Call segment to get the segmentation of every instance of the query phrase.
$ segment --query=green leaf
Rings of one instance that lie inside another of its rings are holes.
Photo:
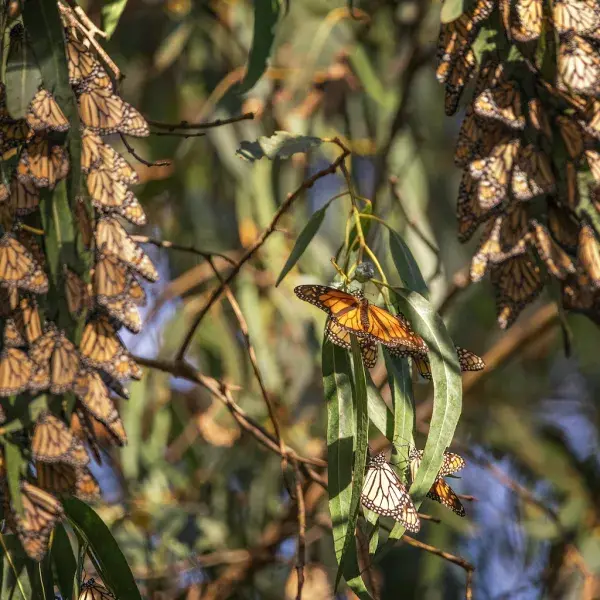
[[[117,26],[123,12],[127,4],[127,0],[104,0],[104,4],[101,9],[102,27],[108,38],[110,38],[114,32]]]
[[[268,60],[275,37],[275,25],[277,24],[280,8],[279,0],[254,0],[254,25],[252,46],[250,52],[246,74],[242,82],[232,90],[237,94],[241,94],[246,92],[253,88],[265,71],[267,67]]]
[[[409,248],[400,235],[392,229],[389,229],[390,248],[393,261],[404,286],[419,293],[427,299],[429,296],[429,291],[418,265]]]
[[[8,441],[4,444],[4,451],[6,466],[6,473],[9,493],[12,507],[20,516],[24,516],[24,509],[21,494],[21,478],[26,462],[18,445]]]
[[[356,423],[353,402],[353,381],[351,364],[347,352],[325,339],[323,346],[322,365],[324,390],[328,414],[327,436],[328,452],[328,482],[329,506],[332,523],[333,540],[337,559],[340,565],[343,554],[350,516],[352,497],[352,473],[353,451]],[[352,589],[361,599],[370,600],[370,595],[360,579],[360,572],[355,545],[354,552],[347,554],[343,572],[356,574],[358,581],[351,575],[351,579],[356,585]]]
[[[434,389],[434,406],[428,435],[420,468],[410,490],[415,506],[419,507],[434,482],[443,461],[443,453],[452,441],[455,429],[461,413],[462,403],[462,382],[456,349],[441,318],[430,303],[416,292],[394,288],[399,307],[414,328],[424,339],[428,345]],[[396,539],[402,535],[403,529],[398,523],[390,535],[390,539]]]
[[[77,568],[77,563],[75,559],[69,538],[64,526],[60,523],[55,527],[52,544],[50,551],[56,573],[57,582],[62,598],[69,599],[73,597],[73,586]]]
[[[369,417],[370,421],[388,440],[392,441],[394,432],[394,415],[383,399],[377,387],[371,377],[369,371],[365,371],[367,386],[368,408]]]
[[[442,5],[441,14],[441,23],[449,23],[455,20],[461,16],[465,11],[464,0],[445,0]]]
[[[68,519],[87,543],[100,569],[100,574],[103,580],[119,600],[141,600],[141,596],[125,557],[111,533],[100,517],[85,503],[73,497],[64,499],[63,504]]]
[[[30,103],[42,83],[42,76],[37,61],[24,31],[20,25],[16,25],[11,31],[10,40],[10,47],[7,60],[5,80],[6,88],[6,108],[13,119],[22,119],[27,112]]]
[[[354,404],[356,411],[356,439],[349,516],[343,548],[334,588],[336,590],[342,574],[351,589],[357,588],[359,592],[364,586],[360,573],[355,569],[358,563],[355,533],[360,505],[360,498],[364,477],[368,451],[368,427],[369,427],[367,390],[364,365],[362,359],[360,346],[357,337],[351,334],[353,372],[354,376]]]
[[[287,274],[295,265],[301,257],[311,241],[318,231],[326,215],[327,209],[335,198],[332,198],[321,208],[313,213],[309,220],[299,235],[293,248],[286,262],[279,275],[275,285],[278,286]]]
[[[318,147],[323,143],[322,139],[317,137],[293,134],[285,131],[278,131],[270,136],[261,136],[255,142],[242,141],[239,148],[236,151],[236,155],[245,160],[252,162],[259,160],[265,157],[271,160],[277,158],[286,159],[297,153],[305,153],[314,148]]]
[[[392,462],[396,465],[402,462],[406,464],[409,452],[409,446],[413,441],[414,420],[415,416],[411,369],[407,358],[393,357],[384,346],[384,355],[394,410],[394,430],[392,439],[395,451]]]
[[[1,538],[1,543],[0,552],[2,556],[2,580],[0,588],[0,597],[3,600],[33,600],[32,580],[33,570],[31,569],[33,562],[28,558],[21,545],[16,535],[12,535],[0,534]]]

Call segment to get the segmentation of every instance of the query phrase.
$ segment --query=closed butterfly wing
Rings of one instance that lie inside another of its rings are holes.
[[[21,482],[21,496],[24,512],[22,516],[15,510],[11,509],[5,512],[11,529],[15,530],[24,549],[30,558],[37,561],[41,561],[47,552],[50,533],[58,522],[63,519],[64,513],[61,503],[49,493],[27,482]]]
[[[522,109],[520,91],[514,82],[502,81],[496,87],[485,89],[475,100],[473,105],[475,113],[481,117],[497,120],[513,129],[520,130],[524,129],[525,125],[525,117]]]
[[[109,78],[100,76],[95,72],[77,87],[76,92],[79,109],[79,115],[83,126],[100,135],[108,135],[118,132],[123,122],[125,110],[125,103],[119,96],[114,93]]]
[[[86,173],[90,172],[94,167],[102,166],[112,173],[113,178],[126,184],[134,184],[139,181],[139,177],[135,171],[128,162],[109,145],[104,143],[100,136],[89,130],[82,131],[82,150],[81,161],[82,171]]]
[[[16,348],[5,348],[0,354],[0,396],[5,397],[21,393],[28,387],[30,378],[34,369],[34,364],[24,352]]]
[[[89,462],[89,458],[82,444],[72,434],[66,424],[50,413],[44,412],[39,417],[34,432],[31,445],[32,454],[34,459],[41,462],[62,462],[76,466],[84,466]]]
[[[65,265],[64,267],[65,285],[65,294],[69,311],[73,316],[77,317],[82,313],[84,309],[91,309],[92,305],[88,289],[88,285],[72,270]]]
[[[37,303],[34,298],[22,297],[19,302],[19,306],[13,313],[13,317],[15,325],[20,332],[26,343],[30,345],[42,336],[42,329],[40,316]]]
[[[578,256],[579,261],[588,276],[591,283],[594,289],[600,288],[600,244],[596,235],[592,227],[586,223],[580,228]]]
[[[22,182],[30,179],[37,187],[53,189],[58,182],[66,177],[69,171],[69,162],[68,155],[64,147],[49,142],[46,136],[38,134],[32,139],[22,151],[17,168],[17,176]]]
[[[48,289],[48,282],[47,278],[39,266],[34,260],[30,252],[11,234],[5,233],[0,240],[0,284],[6,287],[16,287],[36,293],[46,293]]]
[[[61,394],[71,389],[73,385],[80,366],[80,359],[78,350],[72,342],[65,336],[64,332],[60,332],[56,339],[51,361],[51,382],[50,391],[54,394]]]
[[[93,283],[94,293],[99,300],[106,299],[121,298],[125,296],[130,286],[131,276],[126,267],[114,254],[106,253],[104,246],[101,250],[94,268]]]
[[[76,86],[80,84],[89,77],[92,76],[97,69],[101,68],[100,64],[88,48],[73,35],[68,35],[66,47],[67,51],[69,78],[70,85]]]
[[[37,485],[42,489],[53,494],[62,495],[69,495],[74,494],[75,490],[77,476],[75,467],[69,464],[58,462],[49,463],[37,461],[35,465],[37,480]]]
[[[456,494],[443,478],[439,477],[433,485],[427,496],[431,499],[440,503],[451,510],[460,517],[464,517],[466,515],[465,510],[460,500]]]
[[[86,249],[90,249],[93,239],[93,228],[92,223],[88,209],[82,199],[77,199],[74,209],[75,222],[83,243]]]
[[[533,236],[535,247],[540,258],[544,263],[548,271],[557,279],[564,280],[570,275],[574,275],[577,272],[573,261],[565,251],[553,240],[548,230],[536,220],[532,220],[531,225],[533,232]]]
[[[512,9],[510,33],[516,41],[526,42],[535,40],[541,35],[543,23],[543,5],[542,0],[518,0],[511,4]]]
[[[36,93],[31,102],[26,116],[26,120],[29,126],[37,132],[49,129],[54,131],[63,132],[69,130],[69,122],[49,91],[42,89]]]
[[[88,502],[94,502],[100,499],[101,494],[99,485],[97,481],[88,468],[77,469],[75,488],[75,496],[81,500]]]
[[[369,460],[361,495],[361,502],[366,508],[383,516],[390,516],[400,523],[411,532],[418,532],[420,528],[420,520],[411,498],[406,489],[386,460],[383,452]]]
[[[114,177],[114,172],[101,165],[91,169],[87,175],[87,187],[90,195],[95,206],[107,209],[116,209],[122,206],[128,196],[132,195],[125,184]]]
[[[115,596],[103,585],[91,578],[84,582],[81,586],[80,594],[78,600],[114,600]]]
[[[37,210],[39,206],[40,198],[38,188],[33,184],[32,180],[24,178],[13,177],[11,184],[10,205],[15,215],[20,216],[25,216]]]
[[[520,150],[514,166],[512,177],[512,191],[515,198],[522,201],[529,200],[539,195],[551,193],[555,191],[555,179],[547,156],[540,150],[530,144]]]
[[[142,319],[137,305],[127,297],[117,298],[98,297],[98,302],[102,307],[106,309],[107,313],[119,323],[124,326],[130,331],[135,334],[139,333],[142,328]]]
[[[557,60],[558,70],[558,79],[557,86],[560,90],[585,95],[597,95],[600,91],[600,56],[592,44],[583,38],[572,33],[563,36],[558,52]]]
[[[80,345],[80,352],[87,364],[94,367],[106,369],[110,367],[120,356],[126,352],[122,343],[114,327],[106,316],[96,316],[89,321],[84,329]]]
[[[485,369],[485,363],[483,359],[474,353],[464,348],[456,346],[456,350],[458,355],[460,367],[462,372],[471,371],[479,371]]]

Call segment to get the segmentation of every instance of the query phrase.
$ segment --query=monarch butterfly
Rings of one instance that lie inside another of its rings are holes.
[[[92,423],[88,414],[80,408],[76,407],[71,416],[71,429],[78,438],[86,442],[97,463],[102,464],[102,457],[100,448],[98,444]]]
[[[93,305],[90,296],[88,289],[88,285],[72,270],[64,264],[63,269],[65,281],[65,295],[69,312],[74,316],[79,316],[84,309],[91,309]]]
[[[44,411],[38,418],[31,443],[32,458],[40,462],[61,462],[76,466],[84,466],[89,463],[89,457],[83,445],[77,438],[73,436],[69,429],[61,420],[50,413]]]
[[[576,251],[578,245],[579,229],[579,225],[571,216],[567,210],[553,203],[549,203],[547,208],[548,228],[558,243],[569,251]]]
[[[37,303],[33,298],[23,297],[19,303],[19,307],[10,314],[12,315],[5,323],[5,344],[10,347],[23,346],[34,343],[42,334],[42,328]]]
[[[487,88],[476,97],[473,104],[474,112],[481,117],[498,120],[512,129],[521,130],[525,128],[525,118],[522,109],[520,91],[514,82],[504,81],[499,81],[495,87]]]
[[[539,98],[531,98],[528,102],[528,112],[529,122],[536,131],[543,134],[547,139],[551,140],[553,136],[549,121],[547,115]]]
[[[469,240],[479,225],[488,218],[493,215],[494,210],[484,210],[479,203],[477,186],[478,182],[470,175],[468,170],[465,170],[460,182],[457,203],[458,237],[461,242],[465,242]]]
[[[562,285],[562,297],[565,309],[569,310],[586,311],[592,309],[595,303],[595,292],[588,277],[584,273],[580,273],[576,276],[569,276]]]
[[[450,509],[458,515],[464,517],[466,513],[462,504],[456,494],[443,478],[444,477],[455,473],[465,467],[465,461],[459,455],[449,452],[445,452],[442,466],[433,485],[427,495],[431,499],[435,500]],[[409,453],[411,480],[414,481],[423,456],[423,452],[412,447]]]
[[[69,171],[69,162],[68,155],[64,147],[50,143],[47,137],[37,134],[22,150],[17,168],[17,176],[22,181],[31,180],[38,187],[47,187],[53,190],[58,181],[66,177]]]
[[[461,167],[466,167],[471,160],[483,158],[489,154],[494,147],[500,143],[505,135],[505,128],[501,122],[497,121],[486,121],[475,113],[471,105],[469,106],[459,132],[454,155],[454,161],[456,166]]]
[[[462,372],[473,371],[479,371],[485,369],[485,363],[482,358],[467,349],[457,346],[456,351],[459,360],[459,364]],[[404,358],[408,357],[412,358],[419,373],[424,378],[430,380],[432,379],[430,360],[427,357],[419,355],[415,356],[405,351],[399,351],[393,347],[389,349],[390,354]]]
[[[18,241],[28,250],[33,257],[34,261],[40,265],[44,270],[46,266],[46,257],[41,245],[40,244],[40,236],[30,232],[23,228],[17,226],[14,232]]]
[[[415,533],[420,530],[420,521],[417,511],[407,490],[385,458],[386,453],[382,452],[369,459],[363,487],[361,493],[361,502],[366,508],[383,516],[390,516],[400,523],[408,530]]]
[[[596,289],[600,288],[600,246],[596,234],[590,225],[584,223],[581,228],[579,234],[579,240],[578,257],[579,261],[590,280],[592,286]]]
[[[55,497],[41,489],[27,482],[21,482],[21,496],[24,512],[23,517],[15,510],[9,509],[5,513],[9,525],[16,533],[27,555],[34,560],[41,561],[47,552],[50,533],[58,522],[64,518],[64,512],[61,504]]]
[[[0,285],[10,288],[18,287],[23,290],[39,294],[46,293],[48,289],[48,280],[46,276],[39,266],[34,260],[30,252],[11,234],[5,233],[0,239]]]
[[[74,466],[60,462],[49,463],[43,462],[36,462],[35,467],[37,483],[39,487],[54,494],[73,494],[75,490],[76,480],[76,471]]]
[[[80,345],[80,351],[85,360],[90,366],[104,368],[114,361],[118,356],[125,352],[124,346],[116,332],[108,317],[101,315],[97,315],[88,322],[84,329]]]
[[[143,373],[140,367],[131,357],[128,352],[125,351],[117,356],[112,362],[102,368],[106,371],[107,375],[108,374],[119,382],[124,382],[131,379],[140,380],[142,377]]]
[[[30,357],[39,367],[50,362],[50,391],[54,394],[61,394],[71,389],[80,366],[80,359],[78,351],[74,344],[68,339],[63,331],[59,331],[54,324],[49,324],[44,335],[34,342],[29,352]]]
[[[473,76],[477,65],[475,54],[470,47],[464,54],[460,54],[453,62],[450,68],[450,72],[446,82],[445,97],[445,102],[444,106],[446,115],[451,116],[456,112],[463,90]]]
[[[351,350],[351,343],[350,332],[342,327],[334,320],[328,316],[325,329],[325,336],[333,343],[348,350]],[[373,368],[376,364],[378,355],[377,350],[377,345],[369,339],[358,338],[364,365],[368,368]]]
[[[507,260],[498,265],[493,265],[491,271],[491,279],[495,289],[498,318],[498,323],[502,329],[508,328],[514,321],[525,306],[533,301],[543,287],[543,283],[539,267],[535,264],[528,252]]]
[[[576,160],[582,155],[584,148],[584,143],[583,134],[580,126],[572,119],[565,116],[559,115],[556,119],[561,136],[565,144],[568,153],[571,158]]]
[[[117,208],[123,204],[128,195],[134,195],[121,180],[120,181],[113,177],[113,172],[103,165],[100,165],[91,169],[88,173],[87,178],[87,187],[94,204],[109,209],[113,209]]]
[[[415,333],[402,315],[395,316],[385,310],[371,304],[361,294],[353,295],[331,287],[318,285],[304,285],[295,287],[294,291],[300,299],[315,305],[325,312],[344,329],[374,343],[381,343],[388,346],[402,346],[420,354],[427,352],[427,346],[422,338]]]
[[[543,7],[542,0],[516,0],[518,1],[511,5],[514,9],[514,13],[510,21],[510,34],[516,41],[527,42],[537,39],[541,35],[543,23]]]
[[[23,118],[15,121],[11,120],[4,121],[0,120],[0,153],[4,154],[29,141],[34,136],[34,132]]]
[[[104,252],[108,252],[114,255],[121,261],[133,270],[149,281],[154,282],[158,280],[158,272],[148,256],[131,238],[120,223],[114,217],[104,216],[98,220],[95,233],[97,247],[102,248]]]
[[[515,198],[519,200],[526,201],[543,194],[551,193],[555,191],[555,180],[548,159],[545,154],[535,148],[532,144],[529,144],[519,151],[512,175],[512,191]]]
[[[576,273],[575,265],[571,259],[564,251],[552,238],[548,230],[541,224],[535,220],[531,220],[531,225],[535,247],[540,258],[544,263],[548,271],[555,277],[562,280],[566,279],[570,274],[572,275]]]
[[[585,150],[585,155],[592,175],[596,183],[600,183],[600,153],[596,151],[592,150]]]
[[[102,68],[99,62],[85,45],[81,42],[72,34],[67,36],[67,53],[69,77],[69,81],[72,86],[76,86],[80,84],[85,80],[94,74],[97,70]]]
[[[555,27],[558,33],[563,34],[573,31],[578,34],[600,39],[600,14],[597,4],[592,0],[556,0],[553,4],[553,19]]]
[[[123,325],[131,332],[136,334],[140,332],[142,327],[142,321],[140,313],[134,301],[127,297],[111,298],[100,296],[97,299],[99,304],[104,307],[110,316]]]
[[[21,393],[28,387],[29,381],[34,368],[34,364],[23,351],[16,348],[5,348],[0,354],[0,396],[5,397]]]
[[[476,282],[480,281],[486,273],[490,263],[499,263],[524,252],[526,248],[525,240],[528,230],[528,222],[526,210],[517,205],[507,213],[499,216],[486,224],[480,243],[472,259],[470,271],[471,281]]]
[[[508,139],[498,144],[487,157],[472,161],[469,165],[470,175],[477,180],[477,195],[480,207],[484,210],[491,210],[500,204],[507,195],[509,178],[520,146],[520,139]]]
[[[91,219],[83,199],[78,198],[75,204],[74,209],[75,218],[80,236],[81,236],[81,240],[86,249],[90,249],[93,238],[93,228]]]
[[[93,282],[94,292],[99,300],[115,298],[121,298],[125,296],[129,287],[132,278],[126,267],[117,257],[112,254],[106,253],[104,247],[102,247],[98,256],[93,275]]]
[[[94,168],[100,165],[111,173],[113,178],[126,184],[135,184],[139,182],[139,177],[128,161],[109,145],[104,143],[100,136],[91,131],[84,129],[82,133],[82,147],[81,164],[83,173],[87,173]]]
[[[35,95],[31,101],[28,111],[25,118],[28,125],[36,132],[48,129],[60,132],[68,131],[69,127],[69,123],[61,109],[50,92],[44,89],[40,89]]]
[[[30,179],[13,177],[10,190],[10,205],[15,215],[20,216],[24,216],[33,212],[39,207],[40,199],[39,192],[37,188]]]
[[[143,288],[135,278],[132,278],[129,290],[128,291],[128,296],[136,305],[141,307],[146,306],[147,302],[147,297],[145,292]]]
[[[106,426],[121,446],[127,443],[127,438],[123,424],[116,409],[112,400],[109,395],[108,390],[99,373],[93,370],[85,370],[78,377],[76,386],[74,391],[84,407],[88,410],[91,415]]]
[[[82,584],[78,600],[114,600],[115,596],[103,585],[95,581],[93,577]]]
[[[592,44],[576,34],[570,32],[564,35],[559,46],[557,58],[558,74],[557,86],[559,90],[570,91],[586,95],[597,95],[600,91],[600,57]]]
[[[96,78],[88,77],[76,89],[80,117],[83,125],[92,131],[101,135],[107,135],[118,132],[137,137],[144,137],[149,135],[149,128],[147,122],[135,108],[121,99],[103,79],[100,84]]]
[[[118,214],[134,225],[141,226],[145,225],[148,222],[144,210],[136,197],[132,194],[128,194],[124,200],[123,204],[113,209],[106,209],[101,206],[95,206],[100,210],[106,213],[114,212]]]
[[[588,134],[596,139],[600,139],[600,101],[594,99],[588,108],[588,115],[586,115],[586,120],[579,121],[579,123],[585,130]]]

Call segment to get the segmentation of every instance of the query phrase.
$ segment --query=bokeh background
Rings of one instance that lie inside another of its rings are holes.
[[[466,520],[428,501],[422,509],[442,521],[425,523],[418,539],[472,563],[476,599],[600,598],[600,483],[597,398],[600,392],[600,331],[583,316],[569,316],[561,327],[550,291],[543,294],[506,333],[497,328],[493,293],[489,280],[469,286],[466,277],[473,247],[457,243],[455,209],[460,172],[453,164],[453,148],[462,115],[444,116],[442,87],[435,82],[435,45],[439,29],[440,3],[422,0],[354,2],[354,19],[342,0],[289,0],[279,23],[269,67],[254,89],[240,96],[234,87],[243,77],[253,30],[253,2],[242,0],[129,0],[107,50],[126,75],[120,91],[149,119],[165,122],[197,122],[255,112],[255,119],[209,130],[204,137],[155,136],[134,142],[137,153],[150,161],[169,159],[169,165],[148,167],[131,159],[143,181],[136,192],[149,217],[144,235],[236,258],[268,223],[280,203],[304,178],[336,158],[327,148],[291,159],[248,163],[235,154],[241,142],[282,130],[325,138],[340,136],[352,150],[351,171],[361,194],[374,202],[376,212],[403,235],[418,261],[455,342],[487,358],[486,374],[466,380],[463,413],[455,442],[469,465],[452,487],[475,498],[466,504]],[[227,409],[196,385],[156,369],[145,369],[144,380],[131,384],[131,399],[120,406],[130,443],[97,468],[105,502],[97,510],[111,526],[147,598],[295,599],[296,511],[281,475],[279,459],[237,428]],[[246,319],[259,364],[287,443],[304,455],[324,458],[326,416],[321,385],[320,354],[324,315],[295,297],[292,288],[299,283],[330,282],[335,274],[329,260],[343,241],[348,205],[345,200],[334,202],[320,231],[298,265],[277,288],[275,282],[297,236],[311,214],[343,188],[338,176],[327,176],[316,184],[283,220],[281,226],[236,280],[234,292]],[[126,340],[134,355],[171,361],[192,320],[218,281],[207,262],[193,253],[149,247],[162,279],[150,287],[144,333]],[[239,386],[235,401],[268,430],[270,424],[233,311],[225,300],[215,305],[196,333],[189,356],[201,373]],[[378,598],[452,599],[465,597],[465,570],[432,553],[401,543],[370,571]],[[307,487],[307,576],[304,598],[332,598],[336,570],[326,495],[317,485]],[[422,404],[418,426],[423,430],[431,385],[415,376],[415,395]],[[382,360],[371,374],[388,398]],[[372,239],[383,265],[392,265],[382,240]],[[97,19],[103,1],[88,1],[87,14]],[[228,263],[216,258],[216,266],[226,273]],[[341,586],[337,597],[354,597]]]

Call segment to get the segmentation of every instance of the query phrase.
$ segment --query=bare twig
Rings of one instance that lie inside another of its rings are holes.
[[[238,116],[225,119],[218,119],[214,121],[201,123],[190,123],[186,121],[181,121],[180,123],[176,124],[148,120],[149,125],[159,128],[166,129],[171,132],[179,129],[183,130],[198,129],[204,129],[213,128],[246,120],[250,120],[254,119],[254,113],[250,112]]]
[[[469,287],[472,282],[470,278],[470,270],[469,265],[456,272],[452,279],[452,283],[439,307],[438,312],[443,317],[448,311],[450,307],[461,292]]]
[[[120,133],[120,137],[128,152],[137,160],[141,163],[148,167],[165,166],[169,166],[172,162],[168,160],[161,160],[153,162],[147,160],[138,155],[135,150],[128,141],[124,134]]]
[[[472,579],[475,568],[470,562],[463,558],[444,551],[438,548],[415,539],[405,534],[401,539],[401,541],[420,549],[435,555],[464,569],[466,574],[466,600],[472,600]]]
[[[153,131],[149,134],[158,137],[165,136],[176,137],[180,137],[185,139],[192,138],[205,137],[207,133],[199,132],[188,133],[184,132],[161,132]]]
[[[212,306],[224,291],[226,286],[235,278],[243,266],[262,246],[275,230],[280,219],[289,209],[297,198],[304,192],[312,187],[316,181],[336,171],[351,152],[336,137],[333,141],[343,149],[340,156],[326,168],[319,171],[302,183],[294,192],[289,194],[287,198],[278,209],[271,222],[252,245],[245,252],[238,263],[227,275],[219,286],[215,289],[202,309],[198,313],[183,342],[177,355],[179,361],[185,356],[196,330]]]
[[[269,395],[259,368],[255,350],[251,342],[247,323],[239,305],[229,286],[224,281],[219,271],[216,267],[211,257],[207,259],[216,277],[224,288],[225,293],[231,307],[235,315],[244,339],[250,361],[263,398],[265,402],[274,431],[279,444],[282,461],[282,472],[285,482],[285,470],[287,466],[287,456],[284,443],[276,413]]]
[[[193,246],[188,246],[177,244],[167,240],[158,240],[147,236],[137,235],[132,235],[130,236],[136,243],[149,244],[167,249],[176,250],[195,254],[207,260],[212,257],[218,257],[226,261],[231,265],[235,265],[236,261],[222,253],[203,251]]]
[[[60,11],[67,21],[69,25],[77,29],[84,35],[100,57],[113,73],[116,80],[119,81],[122,77],[120,70],[114,62],[98,42],[95,37],[96,34],[105,34],[93,24],[81,9],[76,10],[78,16],[84,20],[86,24],[92,24],[90,29],[73,14],[73,9],[59,2],[58,7]],[[74,4],[71,0],[68,4]],[[81,16],[83,13],[83,19]]]
[[[296,483],[296,496],[298,519],[298,533],[296,569],[297,573],[297,591],[296,600],[301,600],[302,596],[302,591],[304,583],[304,570],[306,558],[306,511],[304,499],[304,493],[299,466],[295,459],[292,463],[294,467]]]
[[[233,386],[224,383],[200,373],[185,361],[171,362],[134,356],[134,360],[143,366],[156,369],[197,384],[203,387],[226,406],[240,427],[257,439],[262,445],[279,455],[281,451],[276,439],[250,417],[245,412],[234,400],[231,393]],[[312,480],[326,488],[327,484],[326,480],[307,466],[311,465],[315,467],[326,468],[327,462],[317,458],[302,457],[289,447],[285,445],[285,450],[288,460],[294,459],[301,463],[304,474]]]

